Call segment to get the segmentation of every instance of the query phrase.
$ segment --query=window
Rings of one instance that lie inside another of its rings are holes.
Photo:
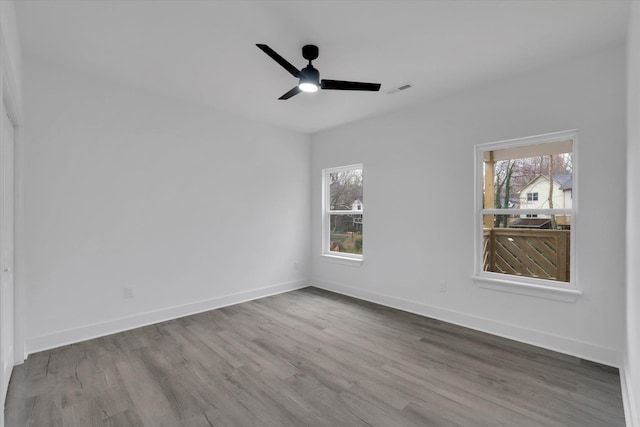
[[[476,146],[476,228],[475,279],[481,286],[490,288],[567,300],[575,299],[580,293],[574,279],[575,275],[576,161],[577,131],[558,133],[479,145]]]
[[[350,261],[361,262],[363,251],[363,215],[364,211],[363,192],[363,168],[361,164],[323,170],[323,243],[322,253],[326,256]]]

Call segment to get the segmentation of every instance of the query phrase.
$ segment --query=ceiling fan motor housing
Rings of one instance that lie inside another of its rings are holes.
[[[306,67],[300,70],[300,74],[301,74],[299,83],[311,83],[317,85],[315,86],[320,86],[319,77],[319,71],[311,65],[307,65]]]

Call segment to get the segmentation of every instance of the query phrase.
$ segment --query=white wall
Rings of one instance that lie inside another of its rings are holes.
[[[172,317],[306,285],[309,274],[309,190],[310,144],[308,136],[166,98],[137,92],[27,58],[24,63],[24,98],[26,122],[24,172],[26,303],[26,343],[29,352]],[[124,287],[134,287],[134,299],[123,299]]]
[[[626,417],[635,420],[628,425],[640,426],[640,266],[638,262],[640,258],[640,166],[640,100],[640,3],[634,3],[631,10],[628,43],[627,47],[628,55],[628,71],[627,75],[628,93],[627,127],[628,131],[627,174],[627,313],[627,348],[624,369],[629,405]]]
[[[312,284],[387,304],[617,366],[621,364],[624,335],[625,275],[625,50],[620,46],[455,95],[445,99],[421,104],[405,110],[312,135]],[[574,303],[563,302],[479,288],[472,282],[474,247],[474,144],[542,134],[579,128],[579,198],[577,249],[577,282],[585,294]],[[330,263],[321,258],[321,168],[364,163],[366,210],[364,218],[364,263],[360,268]],[[404,212],[399,208],[412,200],[412,209]],[[448,292],[440,292],[441,280],[446,282]]]

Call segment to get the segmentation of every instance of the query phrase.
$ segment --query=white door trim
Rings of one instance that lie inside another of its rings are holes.
[[[26,360],[23,317],[24,309],[24,267],[23,210],[22,195],[23,181],[22,176],[23,164],[23,146],[22,142],[23,132],[22,126],[23,122],[22,103],[17,76],[13,73],[14,68],[8,53],[7,44],[2,31],[0,31],[0,102],[4,102],[9,117],[14,127],[14,346],[15,354],[14,359],[16,364],[21,364]]]
[[[15,164],[14,157],[14,127],[8,116],[4,102],[0,111],[0,127],[3,137],[0,141],[0,280],[1,328],[0,355],[2,364],[0,368],[0,394],[3,404],[6,399],[9,383],[15,362],[15,318],[14,313],[15,309],[14,290],[14,219],[14,168]]]

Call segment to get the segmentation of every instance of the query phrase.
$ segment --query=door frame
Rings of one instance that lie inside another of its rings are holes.
[[[15,163],[14,157],[15,137],[12,121],[8,116],[4,102],[2,102],[0,121],[0,128],[4,137],[0,140],[0,242],[0,288],[0,310],[2,310],[1,323],[0,357],[1,361],[0,372],[0,395],[4,404],[15,363],[15,297],[14,293],[15,287],[13,278],[14,272],[14,267],[13,263],[15,246],[13,237],[14,231],[14,175],[13,170]]]
[[[24,323],[23,319],[24,305],[24,265],[23,226],[24,218],[22,190],[23,186],[22,172],[24,151],[22,142],[23,134],[23,120],[21,95],[18,79],[13,70],[15,69],[8,54],[7,44],[3,32],[0,28],[0,102],[4,102],[7,114],[14,128],[14,268],[14,361],[16,365],[22,364],[26,359],[24,333]]]

